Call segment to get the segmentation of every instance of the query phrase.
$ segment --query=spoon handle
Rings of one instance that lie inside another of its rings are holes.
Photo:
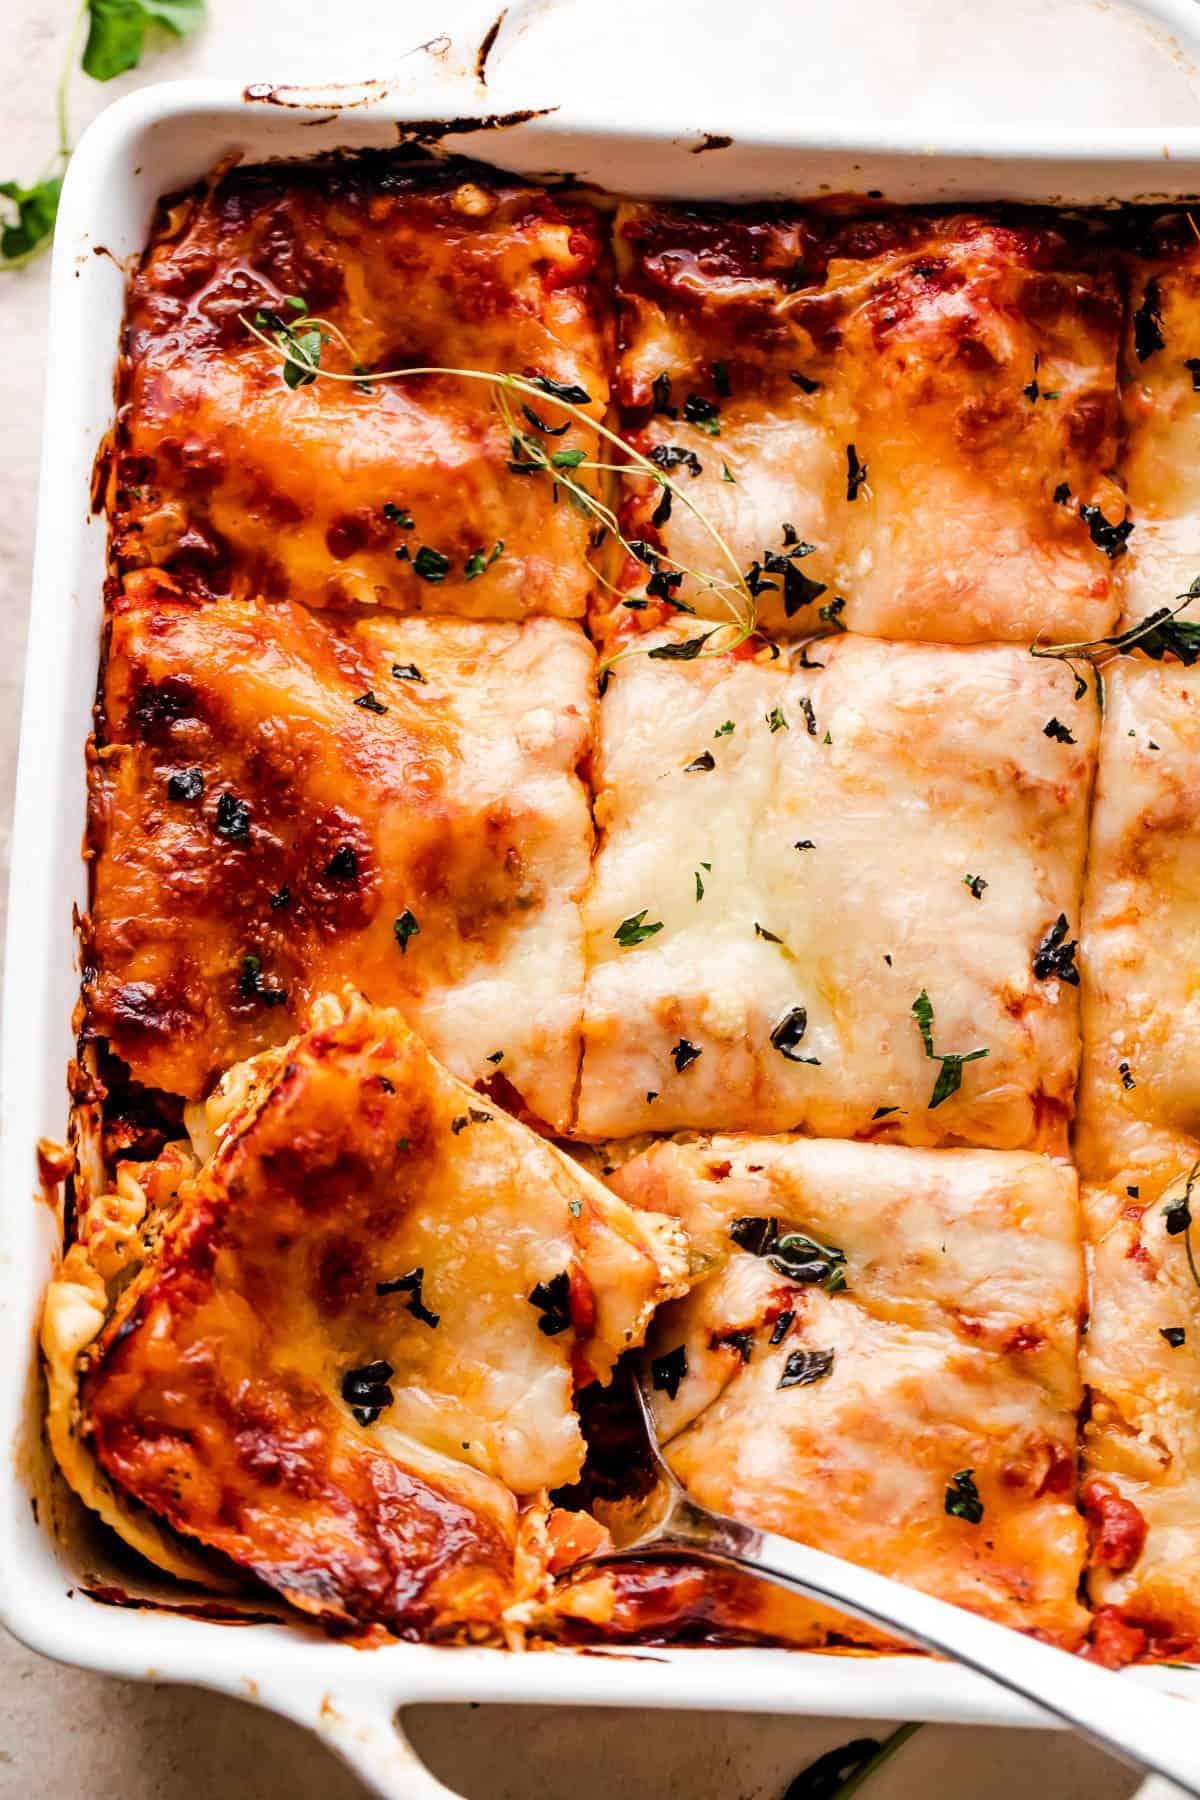
[[[1060,1649],[817,1549],[716,1516],[692,1514],[678,1547],[738,1568],[846,1612],[970,1668],[1057,1718],[1117,1757],[1168,1778],[1189,1795],[1200,1798],[1200,1738],[1190,1734],[1195,1719],[1184,1701],[1168,1697]]]

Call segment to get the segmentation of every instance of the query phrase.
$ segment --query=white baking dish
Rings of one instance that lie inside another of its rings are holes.
[[[465,67],[444,44],[413,54],[400,81],[358,93],[183,84],[143,90],[104,113],[77,150],[64,195],[55,253],[47,424],[15,830],[5,1013],[0,1270],[0,1426],[0,1616],[17,1635],[41,1652],[112,1674],[198,1683],[261,1702],[315,1728],[383,1794],[445,1796],[393,1725],[398,1706],[418,1701],[459,1700],[655,1706],[1022,1724],[1046,1722],[963,1670],[920,1659],[735,1649],[505,1652],[396,1645],[367,1654],[294,1623],[223,1624],[184,1613],[103,1606],[82,1590],[106,1579],[139,1593],[127,1570],[114,1576],[49,1477],[40,1440],[35,1336],[40,1297],[59,1244],[55,1218],[37,1196],[36,1139],[64,1137],[71,1015],[80,981],[71,907],[86,904],[86,871],[79,855],[86,792],[83,748],[95,686],[106,526],[88,507],[91,462],[112,415],[112,368],[124,296],[123,260],[141,248],[156,196],[197,177],[233,148],[252,159],[394,143],[406,122],[488,113],[497,104],[472,75],[475,38]],[[685,197],[747,198],[874,190],[902,202],[1002,198],[1087,203],[1200,195],[1200,130],[1116,132],[1087,141],[1046,132],[1033,144],[992,133],[930,147],[913,134],[787,130],[730,114],[648,127],[635,95],[622,94],[594,118],[563,110],[447,140],[451,146],[531,175],[566,170],[611,190]],[[1200,1699],[1200,1670],[1134,1671],[1127,1677]],[[1200,22],[1191,0],[1160,0],[1148,11],[1184,30]],[[705,132],[729,137],[729,146],[697,156]],[[528,108],[552,107],[552,93],[525,95]]]

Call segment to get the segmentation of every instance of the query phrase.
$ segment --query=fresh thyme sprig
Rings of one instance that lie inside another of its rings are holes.
[[[320,379],[345,382],[364,390],[385,381],[427,376],[446,376],[489,384],[508,435],[514,473],[548,476],[573,504],[647,570],[645,595],[685,613],[695,609],[673,597],[673,590],[689,577],[718,600],[729,616],[703,635],[677,647],[690,659],[730,653],[749,639],[757,627],[756,599],[729,544],[701,507],[662,469],[584,409],[590,399],[583,388],[538,377],[467,368],[425,366],[376,371],[362,366],[345,334],[329,320],[309,314],[302,299],[284,301],[298,316],[288,320],[276,309],[260,308],[254,316],[239,315],[244,328],[280,360],[286,385],[295,389]],[[690,511],[708,535],[731,572],[730,576],[694,569],[641,540],[625,538],[613,507],[581,477],[622,474],[631,466]],[[557,446],[561,428],[548,426],[529,401],[544,409],[553,407],[618,450],[624,460],[619,463],[592,458],[578,448]],[[338,343],[352,366],[349,372],[322,367],[321,354],[326,340]],[[626,656],[641,652],[642,645],[630,645],[601,662],[601,677]],[[589,563],[607,589],[619,591]],[[521,419],[513,408],[518,395]],[[625,603],[636,596],[622,594]]]
[[[1168,654],[1173,654],[1188,668],[1200,658],[1200,622],[1178,620],[1178,615],[1192,601],[1200,597],[1200,579],[1198,575],[1185,593],[1176,595],[1177,606],[1156,609],[1140,622],[1120,633],[1098,639],[1058,645],[1030,644],[1030,653],[1035,657],[1060,659],[1065,662],[1076,678],[1075,699],[1081,699],[1087,690],[1086,680],[1076,665],[1076,659],[1087,660],[1096,676],[1098,701],[1103,709],[1103,692],[1098,654],[1106,650],[1117,654],[1137,646],[1153,660],[1160,661]]]

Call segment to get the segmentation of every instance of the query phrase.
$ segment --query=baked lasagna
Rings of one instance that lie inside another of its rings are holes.
[[[908,210],[865,201],[730,207],[619,200],[411,151],[258,169],[229,165],[162,205],[129,291],[113,434],[99,472],[111,550],[89,777],[89,880],[63,1255],[43,1312],[50,1444],[90,1512],[159,1572],[226,1595],[252,1584],[342,1634],[517,1646],[664,1641],[890,1649],[869,1627],[712,1566],[621,1560],[619,1524],[650,1478],[629,1372],[649,1385],[663,1454],[696,1498],[1107,1662],[1190,1654],[1200,1629],[1200,1285],[1191,1214],[1200,1203],[1200,1107],[1189,1057],[1200,954],[1200,639],[1189,615],[1200,344],[1191,340],[1200,241],[1186,213]]]

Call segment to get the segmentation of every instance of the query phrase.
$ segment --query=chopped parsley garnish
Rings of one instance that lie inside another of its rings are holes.
[[[990,1053],[985,1047],[966,1053],[937,1053],[934,1048],[932,1030],[934,1019],[934,1009],[924,988],[912,1005],[911,1012],[918,1024],[926,1057],[939,1062],[940,1068],[927,1107],[931,1111],[960,1090],[963,1068],[966,1064],[986,1057]]]
[[[1162,329],[1161,298],[1160,286],[1157,278],[1151,278],[1146,284],[1141,303],[1133,315],[1135,351],[1139,362],[1143,362],[1166,345]]]
[[[736,484],[736,479],[731,471],[727,462],[722,461],[722,481],[729,484]]]
[[[1079,515],[1088,528],[1092,543],[1112,561],[1125,553],[1128,539],[1134,528],[1134,521],[1128,518],[1116,523],[1110,522],[1097,504],[1082,504],[1079,509]]]
[[[239,992],[242,998],[257,1000],[268,1007],[272,1007],[285,1004],[287,999],[286,988],[268,985],[263,978],[261,959],[257,954],[249,953],[243,956],[239,984]]]
[[[567,403],[578,405],[590,405],[591,397],[583,387],[576,383],[564,383],[543,375],[536,374],[530,377],[531,382],[544,392]]]
[[[798,840],[793,844],[793,848],[799,851],[811,850],[815,848],[815,844],[813,840]]]
[[[871,1122],[876,1122],[897,1113],[901,1111],[900,1107],[893,1105],[878,1106],[873,1113]]]
[[[1184,1327],[1175,1326],[1160,1328],[1159,1334],[1172,1349],[1180,1347],[1186,1342],[1186,1331]]]
[[[225,791],[218,797],[215,816],[215,829],[218,834],[232,841],[243,840],[249,836],[251,815],[249,806],[230,791]]]
[[[693,759],[689,764],[685,765],[683,772],[710,772],[716,767],[714,755],[710,750],[705,750]]]
[[[694,873],[695,885],[695,899],[698,904],[703,899],[705,891],[701,870],[711,872],[711,863],[703,861]]]
[[[955,1472],[945,1491],[944,1502],[945,1511],[948,1515],[959,1518],[972,1525],[980,1523],[984,1515],[984,1508],[974,1479],[973,1470],[969,1468]]]
[[[780,730],[789,729],[787,721],[781,707],[776,705],[766,717],[766,722],[772,735]]]
[[[625,919],[620,923],[613,935],[616,942],[623,948],[636,947],[663,929],[663,921],[645,923],[648,909],[644,908],[640,912]]]
[[[1058,918],[1043,936],[1035,953],[1033,964],[1033,972],[1036,979],[1043,981],[1056,978],[1072,986],[1080,986],[1080,976],[1074,960],[1078,946],[1077,940],[1066,941],[1069,927],[1065,914],[1060,914]]]
[[[409,909],[405,909],[400,916],[395,919],[393,925],[394,935],[403,955],[406,953],[409,940],[420,932],[420,926],[415,916]]]
[[[490,552],[486,554],[482,548],[476,549],[467,557],[464,567],[464,576],[468,582],[480,576],[496,562],[504,548],[504,540],[497,540]]]
[[[814,707],[811,698],[807,696],[802,696],[799,702],[800,708],[804,717],[808,736],[817,737],[818,730]]]
[[[769,1041],[774,1048],[789,1061],[810,1066],[820,1066],[819,1058],[799,1055],[799,1048],[807,1029],[807,1012],[805,1007],[797,1005],[792,1007],[776,1024],[769,1035]]]
[[[981,876],[968,873],[963,876],[963,884],[967,887],[973,898],[980,900],[989,883]]]
[[[755,920],[754,925],[754,932],[756,936],[772,944],[783,945],[784,939]]]
[[[676,1071],[681,1073],[698,1059],[702,1052],[701,1048],[695,1045],[685,1038],[681,1037],[671,1051]]]
[[[1187,1177],[1184,1192],[1169,1199],[1162,1207],[1165,1230],[1170,1237],[1183,1235],[1185,1251],[1192,1279],[1196,1286],[1200,1289],[1200,1271],[1197,1267],[1191,1237],[1191,1228],[1193,1221],[1190,1203],[1194,1186],[1200,1173],[1200,1162],[1196,1162],[1192,1167]]]
[[[714,633],[710,631],[697,637],[679,642],[672,642],[656,645],[647,651],[648,660],[674,660],[685,661],[694,660],[700,653],[704,645]]]
[[[388,710],[387,705],[379,701],[373,691],[369,689],[361,695],[355,698],[353,704],[358,707],[374,714],[385,714]]]
[[[200,798],[204,791],[205,782],[202,770],[196,766],[173,774],[168,778],[167,787],[169,798],[179,802],[190,802]]]
[[[420,578],[431,584],[440,584],[445,578],[451,566],[449,557],[430,546],[422,545],[418,550],[412,560],[413,569]]]
[[[831,1348],[826,1350],[797,1350],[789,1353],[777,1386],[780,1390],[800,1385],[810,1385],[831,1375],[835,1359],[835,1351]]]
[[[712,437],[720,437],[720,410],[716,403],[693,393],[688,395],[682,410],[684,419]]]
[[[856,500],[860,490],[868,478],[868,465],[860,461],[855,445],[851,443],[847,447],[847,500],[851,502]]]
[[[735,730],[735,723],[731,720],[725,720],[714,732],[714,738],[719,738],[732,735]]]
[[[326,866],[325,873],[327,878],[345,881],[356,881],[359,873],[359,865],[357,853],[352,846],[344,845],[338,847]]]
[[[551,1336],[558,1335],[572,1325],[570,1305],[570,1272],[563,1270],[548,1281],[539,1281],[528,1296],[530,1302],[542,1315],[538,1320],[538,1328],[544,1335]]]
[[[795,1284],[809,1286],[821,1285],[830,1294],[844,1291],[846,1287],[845,1256],[841,1249],[826,1245],[801,1232],[780,1233],[778,1219],[745,1217],[734,1221],[730,1228],[730,1237],[751,1254],[766,1259],[773,1270]]]
[[[649,452],[649,460],[665,472],[680,467],[687,468],[693,478],[702,472],[702,464],[694,451],[681,446],[664,444],[657,446]]]
[[[392,502],[385,502],[382,508],[384,518],[401,530],[408,530],[413,528],[415,522],[412,515],[407,509],[403,508]]]
[[[415,664],[401,664],[397,663],[392,665],[391,674],[395,679],[411,681],[424,684],[425,679],[422,673]]]
[[[356,1421],[364,1427],[373,1423],[384,1409],[392,1405],[393,1395],[389,1384],[394,1374],[393,1366],[385,1360],[380,1359],[348,1371],[342,1376],[341,1391],[343,1400],[350,1408]]]
[[[651,1367],[652,1385],[655,1390],[665,1392],[669,1400],[675,1400],[681,1383],[688,1373],[688,1363],[685,1345],[681,1344],[669,1352],[652,1360]]]
[[[1070,729],[1056,717],[1052,717],[1043,728],[1043,732],[1046,737],[1058,742],[1072,745],[1076,743],[1076,739]]]
[[[422,1290],[424,1275],[424,1267],[418,1267],[405,1274],[391,1280],[376,1283],[375,1291],[379,1297],[403,1291],[409,1295],[406,1305],[410,1314],[431,1328],[436,1328],[440,1321],[440,1315],[430,1310],[424,1303]]]

